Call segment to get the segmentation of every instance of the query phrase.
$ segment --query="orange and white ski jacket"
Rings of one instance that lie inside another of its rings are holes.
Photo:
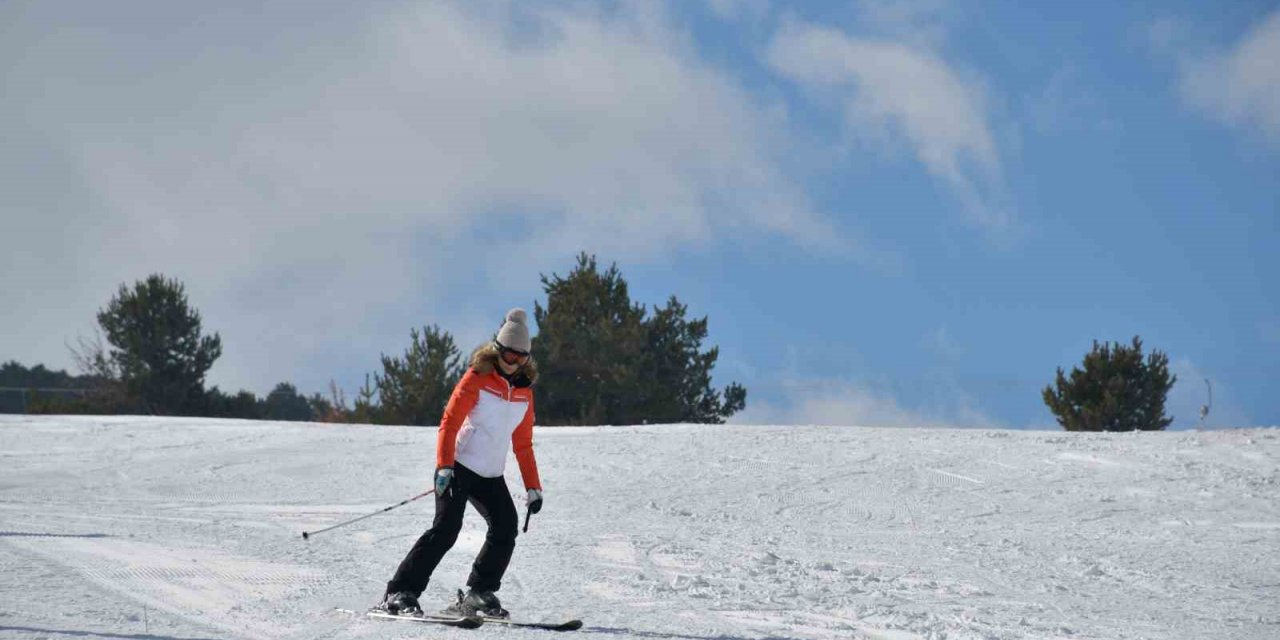
[[[437,436],[437,468],[461,464],[483,477],[495,478],[503,475],[508,452],[514,450],[523,481],[526,489],[541,489],[533,445],[534,401],[531,387],[514,385],[495,371],[481,374],[471,367],[463,376],[453,391],[441,421]]]

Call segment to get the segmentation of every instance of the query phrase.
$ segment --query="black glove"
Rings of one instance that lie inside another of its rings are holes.
[[[527,503],[529,513],[536,514],[540,512],[543,503],[542,492],[540,489],[528,489],[527,494]]]

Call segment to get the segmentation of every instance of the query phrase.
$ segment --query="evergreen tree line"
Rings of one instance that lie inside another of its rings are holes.
[[[369,376],[352,401],[331,382],[328,396],[299,394],[295,386],[284,381],[264,398],[243,390],[232,395],[204,385],[207,372],[223,351],[219,334],[204,335],[200,314],[190,306],[182,283],[156,274],[129,287],[124,284],[97,317],[103,335],[95,342],[82,341],[72,352],[84,375],[74,376],[37,366],[29,370],[14,361],[4,366],[5,386],[32,390],[24,402],[27,413],[146,414],[421,425],[437,425],[451,392],[465,370],[470,353],[461,351],[452,335],[435,324],[410,330],[410,344],[401,356],[380,356],[381,371]],[[534,302],[539,331],[532,344],[541,374],[535,390],[539,425],[631,424],[683,422],[719,423],[745,407],[746,389],[736,382],[719,391],[710,384],[719,348],[702,349],[708,334],[708,318],[689,318],[687,308],[674,295],[652,311],[631,301],[626,282],[615,265],[601,271],[595,257],[581,254],[568,276],[542,276],[547,306]],[[76,389],[77,393],[50,394],[40,388]]]
[[[327,397],[317,394],[308,397],[299,393],[293,383],[281,382],[267,395],[260,397],[247,390],[230,396],[214,386],[200,394],[200,401],[175,411],[157,411],[155,406],[141,401],[131,400],[114,387],[116,382],[87,375],[74,375],[62,370],[50,370],[39,364],[29,368],[16,361],[9,361],[0,366],[0,414],[28,413],[33,414],[145,414],[180,415],[286,421],[332,421],[332,404]]]
[[[16,361],[9,361],[0,366],[0,413],[19,413],[39,411],[46,399],[56,397],[66,400],[73,400],[84,395],[96,382],[88,377],[72,375],[63,370],[51,370],[40,364],[29,369]]]
[[[201,315],[189,306],[182,282],[154,274],[130,288],[124,284],[97,317],[101,335],[94,341],[81,340],[71,351],[83,375],[46,369],[42,364],[28,368],[13,360],[0,367],[0,413],[116,414],[148,414],[280,420],[314,420],[331,413],[331,403],[318,394],[308,398],[299,394],[295,386],[283,381],[263,398],[248,391],[228,395],[216,387],[205,389],[205,374],[222,353],[220,335],[203,336]],[[103,346],[103,336],[111,348]]]
[[[712,372],[719,355],[718,348],[702,349],[708,330],[708,318],[689,318],[687,308],[674,295],[652,312],[631,300],[627,283],[615,264],[602,271],[595,257],[583,253],[568,276],[542,276],[546,305],[534,302],[538,333],[533,339],[532,354],[541,372],[534,396],[539,425],[605,425],[684,422],[720,423],[745,407],[746,388],[733,382],[721,391],[712,387]],[[333,413],[351,421],[428,426],[438,424],[453,388],[465,371],[471,353],[462,351],[451,334],[434,324],[410,331],[410,345],[402,356],[381,356],[382,371],[369,376],[350,409],[342,396],[334,395]]]
[[[220,335],[204,336],[200,315],[188,303],[183,284],[154,274],[131,288],[123,285],[96,318],[108,344],[82,341],[72,352],[83,373],[79,376],[8,361],[0,372],[0,412],[146,414],[422,425],[437,425],[453,388],[464,372],[469,354],[461,352],[452,335],[435,325],[410,330],[410,345],[401,356],[381,355],[381,371],[369,376],[350,404],[333,382],[328,395],[301,396],[294,385],[284,381],[262,398],[246,390],[231,395],[215,387],[205,389],[205,374],[223,352]],[[568,276],[542,276],[546,304],[534,302],[538,330],[531,351],[542,373],[535,391],[539,425],[597,425],[689,422],[718,424],[745,407],[746,389],[736,382],[719,391],[710,385],[719,348],[701,348],[708,334],[708,318],[689,318],[687,307],[672,295],[663,306],[650,309],[631,300],[626,282],[615,265],[601,271],[595,257],[581,254]],[[1064,429],[1071,431],[1163,430],[1173,422],[1164,412],[1167,395],[1177,378],[1168,372],[1168,356],[1156,350],[1144,358],[1141,339],[1135,335],[1130,345],[1097,343],[1069,375],[1059,368],[1053,384],[1044,388],[1042,399]]]

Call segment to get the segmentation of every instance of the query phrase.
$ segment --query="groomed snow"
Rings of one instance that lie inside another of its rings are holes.
[[[767,638],[1178,638],[1223,640],[1280,638],[1280,430],[1113,434],[771,426],[673,426],[537,429],[535,446],[546,488],[546,507],[521,537],[501,597],[522,618],[582,617],[588,638],[659,640],[729,640]],[[333,609],[371,606],[403,554],[431,520],[428,499],[303,541],[300,534],[382,508],[428,489],[433,462],[435,429],[124,417],[44,417],[0,416],[0,637],[39,638],[547,638],[548,632],[487,627],[472,631],[402,625],[344,615]],[[483,521],[471,510],[458,544],[443,562],[422,601],[443,605],[462,584],[483,536]],[[523,495],[513,461],[507,475],[513,494]]]

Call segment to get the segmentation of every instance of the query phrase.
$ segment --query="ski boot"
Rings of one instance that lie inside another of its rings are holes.
[[[374,608],[394,615],[410,615],[423,613],[416,596],[410,592],[404,591],[388,593],[384,596],[384,600]]]
[[[465,615],[469,615],[506,619],[510,617],[509,612],[503,608],[495,593],[491,591],[480,591],[471,589],[465,594],[459,589],[457,608]]]

